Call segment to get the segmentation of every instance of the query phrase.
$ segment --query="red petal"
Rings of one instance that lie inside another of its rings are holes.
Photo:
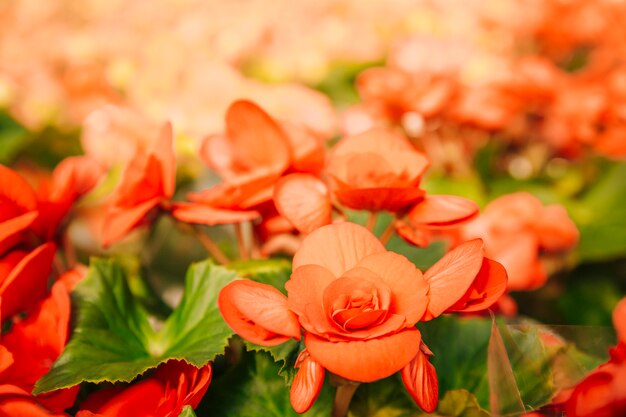
[[[325,371],[323,367],[311,358],[306,350],[303,350],[299,356],[296,362],[299,369],[292,383],[290,391],[290,401],[293,408],[296,412],[302,414],[309,410],[317,398],[321,390],[323,384]]]
[[[544,250],[549,251],[561,251],[569,249],[576,245],[579,238],[579,232],[576,226],[567,213],[564,207],[557,205],[553,205],[545,208],[542,214],[538,220],[537,231],[539,239],[539,243]]]
[[[400,370],[408,364],[415,356],[419,350],[421,336],[417,328],[410,328],[391,335],[373,339],[341,342],[332,342],[309,333],[305,333],[305,344],[312,358],[318,362],[326,369],[338,375],[350,380],[362,382],[370,382],[387,377]]]
[[[300,325],[295,314],[287,306],[287,299],[282,293],[272,286],[249,280],[237,280],[229,284],[222,289],[218,298],[218,304],[221,314],[228,325],[242,337],[254,343],[265,346],[272,346],[282,343],[291,338],[300,339]]]
[[[456,196],[450,195],[433,195],[427,196],[410,211],[408,215],[411,222],[418,225],[434,227],[454,226],[469,220],[477,215],[479,211],[478,205],[471,200]]]
[[[287,138],[293,151],[293,159],[290,170],[299,172],[318,173],[324,168],[325,160],[325,149],[324,144],[313,132],[309,131],[306,127],[284,122],[280,124],[287,134]]]
[[[52,262],[56,249],[54,244],[47,243],[40,246],[20,259],[12,268],[9,274],[5,276],[0,275],[0,295],[2,298],[2,309],[0,317],[7,318],[20,311],[27,310],[40,300],[45,297],[47,290],[48,277],[50,273]],[[8,266],[15,261],[16,256],[18,257],[23,256],[16,252],[12,252],[0,261],[0,266]]]
[[[483,310],[489,307],[499,300],[506,290],[507,286],[507,274],[505,269],[500,263],[484,257],[480,271],[461,300],[460,300],[446,311],[454,311],[473,312]]]
[[[161,202],[162,197],[155,197],[136,206],[126,209],[127,208],[114,207],[110,209],[104,221],[104,229],[102,235],[102,244],[106,247],[122,238],[140,223],[144,216]]]
[[[0,256],[2,254],[20,241],[23,236],[22,232],[26,230],[35,220],[38,216],[38,212],[31,211],[0,223]]]
[[[431,319],[437,317],[462,298],[476,277],[482,265],[484,256],[482,240],[476,239],[471,241],[463,243],[456,248],[449,252],[434,265],[425,273],[424,278],[430,286],[428,311],[423,320]]]
[[[7,201],[21,208],[21,211],[30,211],[35,209],[37,204],[35,193],[29,184],[17,173],[6,166],[0,165],[0,192],[5,204]],[[0,217],[2,212],[0,209]]]
[[[66,201],[71,204],[78,198],[91,190],[98,182],[103,174],[103,170],[96,161],[89,157],[84,156],[66,158],[57,166],[53,172],[50,199],[52,201]]]
[[[417,202],[421,199],[425,191],[417,187],[411,188],[368,188],[358,189],[340,188],[335,191],[335,194],[342,204],[350,208],[358,210],[366,210],[375,211],[386,210],[392,212],[400,211]]]
[[[161,169],[161,179],[163,186],[163,192],[165,197],[170,198],[173,196],[175,187],[176,165],[176,160],[173,145],[173,133],[171,123],[168,122],[163,125],[159,134],[159,137],[153,146],[152,152],[157,160],[159,161]]]
[[[329,270],[335,277],[339,277],[346,271],[357,265],[360,260],[369,255],[387,251],[379,240],[367,229],[354,223],[344,222],[320,227],[305,238],[293,259],[293,270],[308,264],[319,265]]]
[[[214,208],[205,204],[187,203],[173,203],[171,206],[171,213],[173,217],[183,222],[192,223],[205,224],[211,226],[219,224],[226,224],[237,223],[254,220],[260,217],[260,214],[256,211],[251,210],[247,211],[238,211]]]
[[[428,413],[432,412],[436,409],[438,401],[438,381],[435,368],[429,361],[428,355],[419,350],[416,356],[412,359],[410,363],[403,368],[401,373],[402,379],[407,390],[413,399],[422,410]]]
[[[395,226],[395,232],[404,240],[408,243],[414,245],[418,247],[424,247],[428,246],[429,238],[428,234],[418,230],[401,221],[396,221]]]
[[[233,103],[226,112],[226,124],[227,134],[233,145],[233,155],[236,163],[250,170],[262,168],[268,168],[275,172],[282,172],[288,167],[291,157],[289,142],[283,130],[269,115],[253,102],[245,100],[241,100]]]
[[[279,213],[286,218],[302,233],[309,233],[320,227],[331,223],[331,216],[332,208],[328,191],[325,185],[322,181],[311,175],[303,174],[291,174],[281,179],[276,185],[274,189],[274,202]]]

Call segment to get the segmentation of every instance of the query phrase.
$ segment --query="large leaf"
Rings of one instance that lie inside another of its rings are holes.
[[[112,260],[93,259],[87,278],[77,286],[75,293],[77,298],[78,312],[77,326],[68,345],[49,372],[37,382],[34,393],[40,393],[73,386],[83,382],[122,381],[126,382],[170,359],[184,360],[197,366],[202,366],[223,352],[232,331],[223,321],[219,313],[216,301],[220,289],[236,277],[235,273],[207,262],[191,265],[186,277],[185,293],[179,305],[158,332],[151,327],[147,314],[130,292],[122,267]]]
[[[245,352],[240,362],[220,378],[215,379],[210,386],[205,397],[196,412],[200,416],[224,417],[228,416],[247,417],[294,417],[299,415],[291,408],[289,397],[289,389],[278,375],[279,365],[275,363],[267,353],[261,352]],[[315,417],[326,417],[331,414],[332,402],[334,390],[325,382],[321,392],[313,406],[304,416]]]

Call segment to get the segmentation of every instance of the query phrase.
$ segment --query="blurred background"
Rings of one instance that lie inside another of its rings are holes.
[[[186,0],[142,1],[100,0],[0,1],[0,162],[23,170],[52,169],[64,156],[87,153],[113,173],[92,200],[112,190],[121,166],[139,150],[148,147],[160,124],[168,119],[174,124],[181,182],[205,178],[196,152],[203,137],[223,130],[224,113],[233,99],[252,98],[276,118],[304,125],[318,136],[333,140],[380,125],[400,130],[432,159],[432,167],[424,183],[428,192],[468,196],[484,208],[496,198],[517,191],[529,191],[545,204],[563,204],[581,232],[578,248],[563,255],[542,254],[542,262],[551,278],[541,288],[511,293],[521,313],[549,324],[610,326],[611,310],[626,291],[626,28],[626,2],[618,0],[426,0],[236,0],[226,1]],[[150,252],[155,269],[182,277],[188,261],[201,255],[161,238]],[[442,250],[440,245],[410,254],[422,268]],[[83,252],[99,251],[84,243]]]

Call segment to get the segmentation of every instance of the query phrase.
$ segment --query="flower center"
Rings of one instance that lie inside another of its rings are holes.
[[[380,324],[387,316],[390,300],[390,290],[386,285],[363,279],[342,277],[336,280],[327,287],[324,293],[324,306],[330,320],[336,325],[346,331],[366,328]]]

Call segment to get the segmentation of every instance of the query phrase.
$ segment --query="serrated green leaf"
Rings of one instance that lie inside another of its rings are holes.
[[[213,381],[202,402],[196,411],[199,416],[226,417],[236,416],[241,417],[295,417],[299,415],[291,407],[289,397],[289,389],[278,375],[279,365],[273,361],[269,354],[262,352],[244,352],[242,359],[239,363],[223,376]],[[334,390],[325,382],[321,392],[311,409],[303,415],[309,417],[326,417],[331,415],[332,402]]]
[[[291,339],[279,345],[270,347],[257,345],[247,341],[244,342],[247,350],[252,351],[261,351],[269,353],[274,360],[276,362],[280,364],[280,368],[278,374],[283,377],[287,385],[291,384],[297,371],[294,367],[295,364],[300,351],[304,349],[304,344],[301,340],[300,342],[293,339]]]
[[[37,382],[34,393],[41,393],[73,386],[83,382],[122,381],[127,382],[151,368],[171,359],[184,360],[197,366],[202,366],[223,352],[232,331],[222,320],[216,302],[219,291],[222,287],[237,277],[235,273],[206,261],[190,266],[186,277],[185,292],[180,304],[158,332],[151,327],[146,313],[131,293],[122,268],[113,260],[93,259],[87,278],[77,286],[75,291],[78,307],[78,317],[77,326],[69,343],[50,371]]]
[[[291,262],[286,259],[278,258],[259,260],[237,261],[230,263],[228,268],[237,272],[239,276],[266,284],[271,285],[286,294],[284,285],[290,277],[291,273]]]

